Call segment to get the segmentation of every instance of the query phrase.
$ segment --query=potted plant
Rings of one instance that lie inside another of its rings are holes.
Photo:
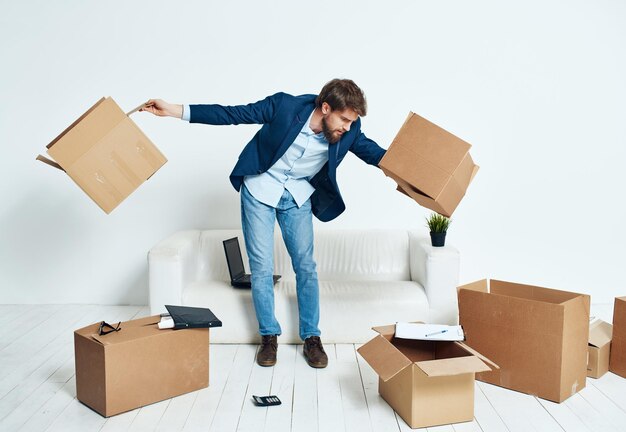
[[[445,238],[447,230],[451,222],[451,219],[437,213],[432,213],[430,217],[426,219],[428,228],[430,229],[430,233],[432,246],[437,247],[441,247],[445,245]]]

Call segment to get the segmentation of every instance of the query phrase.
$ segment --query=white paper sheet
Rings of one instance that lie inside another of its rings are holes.
[[[399,338],[421,340],[448,341],[462,341],[465,339],[462,327],[459,325],[454,326],[435,324],[412,323],[402,322],[396,323],[395,337]]]

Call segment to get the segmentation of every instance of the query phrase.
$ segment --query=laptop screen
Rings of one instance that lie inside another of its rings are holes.
[[[231,280],[236,280],[245,274],[244,266],[238,239],[239,238],[236,237],[223,241],[227,262],[230,274]]]

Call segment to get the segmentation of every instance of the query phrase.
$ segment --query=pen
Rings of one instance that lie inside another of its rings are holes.
[[[430,336],[444,333],[448,331],[446,328],[445,330],[443,330],[436,332],[430,333],[425,335],[425,337],[429,337]]]

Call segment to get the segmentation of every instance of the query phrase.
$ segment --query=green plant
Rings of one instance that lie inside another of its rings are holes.
[[[446,232],[451,222],[451,219],[437,213],[432,213],[430,217],[426,219],[427,225],[431,232],[435,233],[439,233]]]

